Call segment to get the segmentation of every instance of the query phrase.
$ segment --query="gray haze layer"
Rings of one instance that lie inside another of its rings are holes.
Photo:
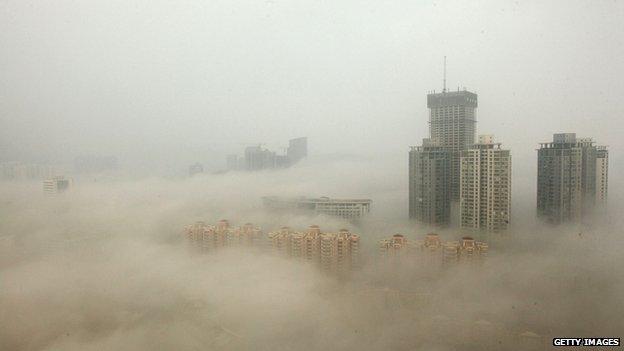
[[[169,350],[242,350],[253,349],[278,350],[359,350],[450,350],[466,344],[465,350],[517,350],[523,333],[535,333],[543,343],[556,336],[618,336],[622,329],[624,287],[621,242],[621,200],[611,214],[598,219],[601,224],[580,229],[572,226],[546,227],[530,219],[532,213],[525,213],[504,238],[491,238],[491,253],[484,266],[452,268],[433,279],[418,279],[428,268],[410,264],[399,274],[375,263],[376,240],[399,231],[416,240],[428,230],[404,221],[405,191],[396,185],[405,177],[401,172],[388,172],[397,162],[378,160],[381,167],[369,172],[370,161],[315,164],[309,161],[285,171],[201,176],[184,180],[147,179],[143,180],[81,183],[62,196],[51,198],[43,196],[39,183],[3,183],[0,189],[2,201],[0,223],[0,273],[3,279],[0,294],[0,342],[9,350]],[[320,274],[314,267],[269,255],[232,249],[206,255],[196,255],[184,245],[180,228],[199,219],[215,223],[221,217],[239,224],[250,220],[270,230],[285,224],[299,229],[316,222],[328,231],[346,227],[362,235],[363,267],[349,282],[341,283]],[[269,191],[284,194],[327,191],[354,197],[363,192],[378,200],[372,217],[357,225],[321,217],[278,217],[263,212],[258,198]],[[396,307],[384,297],[384,286],[424,295],[424,305]],[[445,239],[456,239],[462,234],[454,229],[440,232]],[[337,174],[359,174],[346,185]],[[314,170],[324,166],[328,173],[320,178]],[[518,194],[519,201],[528,202],[527,196]]]

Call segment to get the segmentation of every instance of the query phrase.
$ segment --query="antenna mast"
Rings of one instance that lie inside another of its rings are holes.
[[[443,84],[443,93],[445,93],[447,91],[446,86],[446,56],[444,56],[444,67]]]

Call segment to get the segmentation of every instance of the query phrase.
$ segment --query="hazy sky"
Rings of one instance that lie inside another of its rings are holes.
[[[515,166],[534,169],[536,143],[549,140],[553,132],[568,131],[595,137],[600,143],[611,145],[613,165],[620,159],[624,82],[624,37],[622,26],[624,3],[620,1],[338,1],[14,1],[2,0],[0,10],[0,160],[69,160],[80,154],[112,154],[124,161],[147,159],[221,161],[224,153],[243,150],[244,143],[266,142],[271,149],[284,146],[290,137],[309,136],[311,153],[402,154],[428,134],[426,92],[442,87],[442,56],[448,56],[448,85],[465,87],[479,94],[478,133],[493,133],[515,153]]]

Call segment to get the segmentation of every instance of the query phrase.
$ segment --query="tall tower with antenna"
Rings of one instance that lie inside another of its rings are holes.
[[[447,88],[446,55],[444,59],[443,88],[441,93],[432,93],[427,95],[427,105],[429,109],[430,138],[451,153],[451,158],[450,187],[453,200],[458,200],[460,193],[460,157],[461,151],[470,149],[475,142],[476,128],[476,120],[477,94],[466,90],[449,92]]]

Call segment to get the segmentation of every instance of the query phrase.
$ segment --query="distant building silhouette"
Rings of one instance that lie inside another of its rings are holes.
[[[289,145],[287,151],[287,157],[291,165],[296,163],[308,155],[307,144],[307,137],[302,137],[289,140]]]
[[[245,162],[245,169],[249,171],[254,171],[275,168],[275,152],[272,152],[266,149],[261,146],[250,146],[245,149],[245,154],[244,158]]]
[[[265,148],[260,144],[246,147],[244,153],[243,157],[233,154],[227,156],[226,161],[227,170],[237,170],[254,171],[272,169],[286,168],[298,162],[307,156],[307,137],[302,137],[290,140],[285,154],[279,154]]]
[[[60,173],[61,171],[55,167],[49,165],[33,164],[18,162],[4,162],[0,164],[0,179],[5,180],[41,180],[51,178]]]
[[[193,176],[197,174],[202,174],[204,171],[203,165],[199,163],[196,163],[189,166],[189,176]]]
[[[43,183],[43,190],[45,194],[50,195],[58,194],[66,191],[70,188],[71,184],[71,180],[66,178],[63,176],[57,176],[52,178],[44,180]]]

